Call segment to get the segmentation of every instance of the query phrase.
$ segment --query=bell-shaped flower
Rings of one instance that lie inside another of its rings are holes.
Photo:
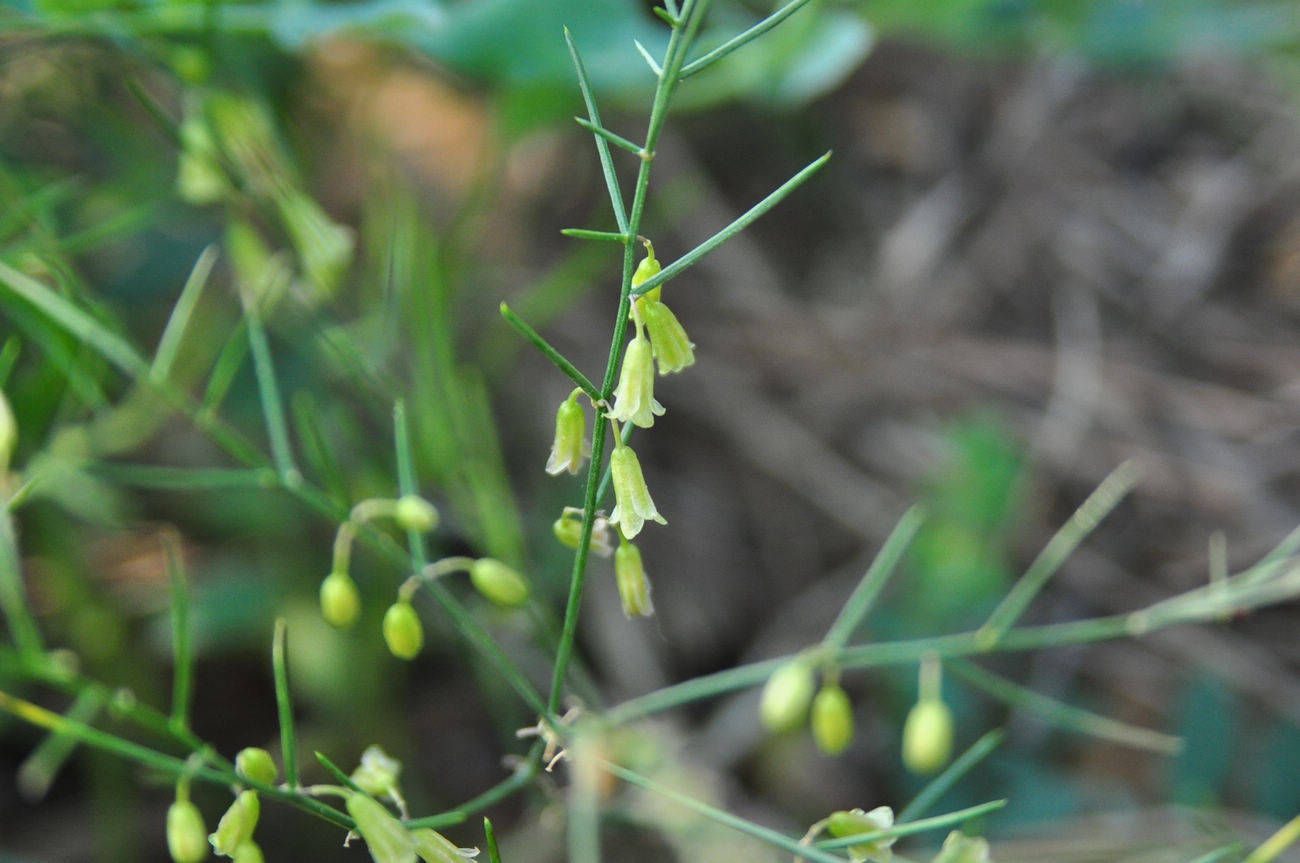
[[[260,805],[256,791],[246,790],[240,793],[221,818],[217,828],[208,838],[214,852],[219,855],[233,858],[238,847],[251,839],[260,814]]]
[[[576,389],[560,405],[557,411],[555,434],[553,443],[545,469],[548,474],[556,475],[564,471],[577,475],[589,451],[586,436],[586,414],[577,397],[582,391]]]
[[[634,544],[622,541],[615,553],[615,574],[623,611],[627,618],[652,616],[654,610],[650,595],[650,585],[645,573],[642,557],[640,552]]]
[[[693,344],[675,315],[663,302],[647,299],[639,301],[641,312],[660,375],[678,372],[694,364]]]
[[[583,529],[582,509],[567,507],[553,524],[553,532],[559,542],[567,547],[576,550],[580,546]],[[608,519],[597,515],[593,520],[589,549],[602,557],[608,558],[614,551],[609,534]]]
[[[646,520],[652,520],[662,524],[668,524],[657,510],[646,486],[638,459],[633,449],[623,443],[615,447],[610,457],[610,468],[616,501],[616,505],[609,519],[609,523],[617,525],[625,538],[632,539],[640,532]]]
[[[833,837],[842,838],[888,830],[894,825],[894,813],[890,806],[879,806],[868,812],[858,809],[833,812],[827,819],[827,828]],[[851,860],[855,863],[870,861],[877,863],[888,863],[892,857],[892,846],[897,838],[885,838],[849,846],[847,850]]]
[[[655,416],[663,415],[665,409],[653,398],[654,378],[653,354],[650,342],[644,337],[638,324],[636,336],[629,342],[621,368],[619,381],[614,392],[615,402],[609,417],[625,423],[630,422],[638,427],[649,428],[653,426]]]
[[[415,852],[424,863],[465,863],[476,858],[479,852],[477,848],[462,848],[457,846],[441,834],[430,828],[422,828],[410,831],[415,841]]]
[[[379,745],[370,745],[362,754],[359,765],[350,776],[351,781],[367,793],[376,796],[387,795],[396,788],[401,769],[401,762],[389,756]]]
[[[416,863],[416,840],[401,822],[379,803],[366,795],[353,793],[346,799],[346,809],[355,822],[355,830],[366,843],[374,863]]]

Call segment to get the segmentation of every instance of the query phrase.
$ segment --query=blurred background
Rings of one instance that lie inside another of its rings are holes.
[[[607,561],[593,566],[579,639],[586,668],[610,704],[700,674],[797,650],[820,638],[898,517],[916,501],[931,514],[861,638],[886,641],[977,626],[1059,525],[1112,468],[1132,457],[1145,469],[1140,486],[1072,557],[1026,619],[1046,623],[1128,611],[1206,581],[1210,535],[1222,530],[1233,571],[1257,561],[1300,520],[1300,11],[1280,0],[875,0],[812,4],[773,33],[683,84],[657,156],[644,231],[669,262],[717,231],[826,149],[834,160],[780,206],[664,290],[697,346],[695,367],[658,385],[667,413],[636,447],[667,527],[641,534],[658,615],[626,622]],[[56,288],[150,353],[196,260],[217,243],[214,271],[173,367],[176,381],[267,449],[237,294],[261,297],[302,470],[340,504],[395,492],[391,403],[407,398],[423,489],[444,513],[435,553],[491,554],[527,571],[549,613],[504,615],[464,597],[538,682],[549,680],[549,657],[531,643],[562,612],[570,558],[549,531],[562,506],[579,503],[580,481],[543,474],[555,407],[571,386],[498,317],[502,299],[594,378],[606,355],[620,268],[616,248],[561,237],[560,227],[614,228],[591,136],[570,121],[583,108],[560,29],[569,26],[591,72],[608,128],[635,140],[643,134],[653,79],[632,41],[661,54],[667,30],[634,0],[384,0],[264,4],[23,0],[0,11],[0,260]],[[390,658],[378,636],[379,618],[403,575],[362,551],[353,566],[367,609],[356,631],[330,631],[315,606],[335,527],[278,492],[169,482],[133,466],[233,467],[231,457],[21,300],[0,293],[0,371],[21,432],[13,469],[42,479],[16,515],[28,590],[50,644],[77,652],[85,672],[162,707],[171,677],[163,533],[178,530],[194,589],[199,660],[194,730],[229,756],[244,745],[277,746],[268,653],[272,618],[287,615],[302,743],[347,767],[374,741],[405,762],[403,789],[418,814],[449,808],[499,780],[517,728],[536,721],[430,605],[423,609],[430,646],[412,665]],[[1002,796],[1011,804],[987,823],[997,860],[1189,860],[1229,835],[1257,842],[1300,810],[1300,615],[1294,605],[1130,641],[1005,656],[989,666],[1036,691],[1186,739],[1173,758],[1066,734],[947,680],[959,748],[1005,724],[1008,743],[943,800],[948,809]],[[632,746],[700,798],[796,835],[832,809],[904,803],[922,785],[899,764],[899,727],[917,691],[914,668],[847,673],[859,734],[844,756],[823,758],[805,735],[769,739],[757,725],[755,692],[695,705],[639,726]],[[0,861],[163,860],[168,783],[110,757],[78,750],[57,774],[25,761],[42,735],[0,715]],[[608,861],[786,859],[638,795],[612,797],[604,837]],[[563,859],[563,794],[541,790],[494,808],[507,863]],[[366,859],[304,813],[268,804],[258,834],[269,861]],[[765,3],[716,0],[701,44],[716,44],[772,10]],[[3,686],[61,710],[60,696],[7,679]],[[206,788],[196,798],[214,824],[225,796]],[[462,845],[482,842],[476,828],[448,831]],[[614,151],[627,188],[636,160]]]

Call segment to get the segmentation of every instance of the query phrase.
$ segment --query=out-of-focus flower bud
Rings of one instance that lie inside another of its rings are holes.
[[[814,694],[815,683],[812,670],[806,660],[794,659],[779,667],[768,680],[763,690],[760,706],[760,717],[764,726],[772,732],[785,732],[795,730],[803,725]]]
[[[852,740],[854,732],[854,720],[850,701],[844,690],[837,685],[825,685],[817,694],[812,704],[811,717],[811,727],[814,740],[821,751],[828,755],[836,755],[843,751]]]
[[[409,660],[418,655],[423,645],[423,631],[421,622],[410,602],[400,600],[389,607],[384,617],[382,625],[383,636],[390,650],[396,657]]]

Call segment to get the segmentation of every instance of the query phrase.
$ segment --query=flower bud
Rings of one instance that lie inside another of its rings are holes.
[[[638,458],[632,448],[626,445],[617,445],[610,456],[610,468],[616,503],[615,507],[609,518],[609,523],[618,525],[623,536],[630,540],[640,532],[646,520],[652,520],[662,524],[667,524],[666,520],[659,514],[646,486]]]
[[[959,831],[952,831],[946,838],[938,855],[933,859],[932,863],[990,863],[990,850],[988,842],[984,838],[968,837]]]
[[[438,525],[439,515],[435,507],[431,503],[416,495],[410,494],[401,496],[397,501],[394,508],[393,515],[396,522],[403,530],[428,533]]]
[[[647,247],[647,256],[638,263],[633,275],[631,285],[634,290],[646,281],[658,274],[661,270],[660,262],[654,257],[653,250]],[[657,286],[643,295],[648,301],[659,301],[663,286]]]
[[[947,763],[952,750],[954,729],[953,717],[949,709],[943,701],[938,699],[922,699],[912,708],[905,720],[902,743],[902,755],[905,766],[914,773],[924,774],[934,772]]]
[[[4,473],[8,468],[17,440],[17,425],[9,403],[3,392],[0,390],[0,474]]]
[[[837,685],[825,685],[817,694],[812,704],[811,717],[811,726],[813,737],[819,749],[827,755],[837,755],[845,749],[852,740],[854,732],[854,721],[850,700],[842,688]]]
[[[615,574],[624,614],[628,619],[651,616],[654,610],[650,595],[650,586],[645,573],[641,554],[638,548],[630,542],[621,542],[615,553]]]
[[[356,824],[356,831],[366,843],[374,863],[416,863],[415,841],[412,835],[397,818],[378,802],[362,794],[351,794],[346,801],[346,808]]]
[[[233,863],[264,863],[264,857],[259,846],[251,840],[246,840],[236,848],[232,858]]]
[[[369,794],[376,796],[383,796],[395,789],[401,769],[401,762],[389,756],[379,745],[370,745],[362,754],[359,765],[349,777],[353,782]]]
[[[558,541],[565,546],[577,550],[581,541],[583,522],[580,512],[566,511],[553,524],[553,531]],[[589,545],[591,550],[603,557],[609,557],[613,552],[609,535],[608,520],[597,516],[594,520]]]
[[[579,472],[588,451],[586,436],[586,414],[578,399],[579,391],[575,390],[568,398],[561,402],[557,411],[554,441],[545,469],[548,474],[555,475],[565,471],[575,475]]]
[[[760,705],[760,717],[764,726],[772,732],[788,732],[801,727],[807,714],[814,692],[815,684],[811,667],[803,660],[795,659],[779,667],[768,680],[764,688]]]
[[[834,812],[827,818],[827,829],[834,838],[843,838],[865,833],[889,829],[894,823],[894,814],[889,806],[879,806],[869,812],[858,809]],[[897,838],[888,838],[850,846],[847,850],[854,863],[870,860],[886,863],[892,856],[891,847]]]
[[[419,654],[423,644],[423,632],[421,623],[410,602],[400,600],[389,607],[384,617],[382,625],[383,636],[392,654],[398,658],[410,660]]]
[[[639,331],[628,344],[620,371],[620,377],[614,392],[614,406],[608,416],[621,422],[630,422],[638,427],[649,428],[653,426],[655,416],[664,415],[664,408],[653,398],[654,378],[654,365],[651,344]]]
[[[347,573],[333,572],[323,580],[320,590],[320,598],[322,613],[326,621],[337,628],[348,628],[355,622],[360,613],[360,598],[356,585]]]
[[[217,829],[208,838],[215,853],[222,856],[233,857],[238,846],[250,840],[260,814],[260,804],[256,792],[249,790],[241,792],[220,819]]]
[[[694,347],[681,324],[669,308],[663,302],[642,300],[641,305],[646,331],[649,338],[660,375],[677,372],[694,364],[695,360],[693,352]]]
[[[470,566],[470,579],[476,589],[486,598],[497,605],[510,608],[522,606],[528,598],[530,591],[527,581],[517,572],[500,561],[492,558],[479,558]]]
[[[270,754],[264,749],[256,747],[246,747],[236,755],[235,766],[237,774],[253,782],[269,786],[274,784],[278,776],[278,769]]]
[[[431,828],[422,828],[410,831],[415,843],[415,853],[425,863],[463,863],[477,856],[477,849],[462,849]]]
[[[166,834],[169,853],[174,863],[197,863],[206,859],[208,855],[207,832],[200,812],[196,806],[187,799],[177,799],[169,808],[166,819]]]

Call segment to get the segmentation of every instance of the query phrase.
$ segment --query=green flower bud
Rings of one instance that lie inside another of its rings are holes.
[[[530,591],[528,583],[523,576],[500,561],[492,558],[481,558],[474,561],[470,568],[470,579],[476,589],[486,598],[495,604],[505,607],[520,607],[527,601]]]
[[[666,520],[659,514],[646,486],[638,458],[632,448],[626,445],[616,445],[610,457],[610,468],[615,495],[616,505],[609,519],[609,523],[618,525],[624,538],[632,539],[640,532],[646,520],[652,520],[662,524],[667,524]]]
[[[278,777],[278,769],[270,754],[264,749],[256,747],[246,747],[236,755],[235,768],[237,773],[251,781],[264,785],[273,785]]]
[[[902,746],[902,755],[905,766],[914,773],[925,774],[934,772],[947,763],[953,746],[954,724],[951,712],[943,701],[936,699],[920,700],[910,711],[904,724]]]
[[[586,438],[586,414],[578,399],[580,391],[576,390],[562,402],[557,411],[554,441],[545,469],[548,474],[555,475],[565,471],[575,475],[579,472],[588,452],[588,446]]]
[[[0,390],[0,474],[4,473],[8,468],[17,440],[17,425],[9,403],[3,392]]]
[[[553,524],[553,532],[559,542],[569,548],[576,550],[580,544],[583,528],[583,522],[580,511],[575,511],[567,507],[565,512]],[[603,557],[609,557],[613,552],[609,535],[607,519],[597,516],[594,520],[589,545],[591,550]]]
[[[764,726],[772,732],[789,732],[802,726],[814,694],[815,683],[811,667],[806,661],[795,659],[779,667],[768,680],[764,688],[760,705],[760,717]]]
[[[658,274],[661,270],[660,262],[654,257],[653,248],[647,245],[647,257],[641,260],[634,272],[631,285],[634,290],[646,281]],[[657,286],[643,295],[648,300],[653,302],[660,300],[662,286]]]
[[[421,828],[410,832],[415,842],[415,850],[418,857],[425,863],[463,863],[467,860],[471,860],[478,854],[477,849],[462,849],[431,828]]]
[[[238,846],[250,840],[260,815],[260,805],[257,793],[248,789],[239,794],[220,819],[217,829],[208,838],[215,853],[222,856],[233,857]]]
[[[378,796],[386,795],[396,788],[401,769],[401,762],[389,756],[379,745],[370,745],[362,754],[359,765],[349,777],[355,784],[371,795]]]
[[[235,850],[233,857],[233,863],[264,863],[264,857],[259,846],[251,840],[247,840],[239,845]]]
[[[834,812],[827,818],[827,827],[832,836],[836,838],[850,837],[859,834],[889,829],[894,823],[894,814],[889,806],[879,806],[869,812],[858,809]],[[852,861],[859,863],[869,860],[879,863],[887,863],[892,857],[891,847],[897,838],[889,838],[850,846],[847,850]]]
[[[169,853],[174,863],[197,863],[206,859],[208,855],[207,833],[200,810],[187,799],[177,799],[169,808],[166,819],[166,834]]]
[[[658,364],[658,371],[660,375],[677,372],[694,364],[695,360],[693,352],[694,345],[690,341],[684,329],[670,309],[663,302],[642,300],[641,305],[646,331],[652,346],[653,354]]]
[[[990,848],[988,843],[985,839],[976,837],[967,837],[959,831],[952,831],[946,838],[938,855],[933,859],[932,863],[990,863]]]
[[[320,590],[320,598],[322,613],[326,621],[335,627],[344,628],[350,627],[360,615],[360,597],[356,585],[346,573],[333,572],[323,580]]]
[[[431,531],[437,526],[439,519],[439,514],[433,505],[419,496],[411,494],[402,496],[396,501],[393,516],[399,527],[405,530],[421,533],[427,533]]]
[[[812,704],[811,717],[811,727],[814,740],[821,751],[828,755],[837,755],[845,749],[852,740],[854,733],[854,720],[850,701],[843,689],[836,685],[825,685],[817,694]]]
[[[356,831],[365,841],[374,863],[416,863],[415,840],[403,824],[378,802],[362,794],[351,794],[346,801],[346,809],[356,823]]]
[[[396,657],[409,660],[418,655],[423,645],[423,630],[418,616],[409,602],[400,600],[389,607],[384,617],[382,625],[383,635],[391,653]]]
[[[644,617],[651,616],[654,611],[650,596],[650,586],[645,573],[641,554],[638,548],[630,542],[621,542],[615,553],[615,575],[624,613],[627,618]]]

